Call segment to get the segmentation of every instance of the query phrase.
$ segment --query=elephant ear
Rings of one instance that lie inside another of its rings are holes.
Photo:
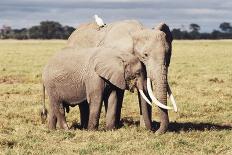
[[[173,41],[173,37],[168,25],[165,24],[165,23],[161,23],[159,24],[153,29],[163,31],[166,35],[166,39],[171,43]]]
[[[166,53],[168,54],[167,59],[167,66],[169,66],[172,52],[172,44],[171,46],[173,39],[173,37],[168,25],[165,24],[165,23],[161,23],[159,24],[153,29],[158,30],[159,30],[165,33],[166,34],[166,38],[170,45],[170,52]]]
[[[121,89],[126,89],[125,74],[125,66],[123,60],[120,56],[116,55],[109,51],[104,52],[100,51],[97,51],[97,53],[94,58],[94,69],[99,76],[107,80],[115,86]]]

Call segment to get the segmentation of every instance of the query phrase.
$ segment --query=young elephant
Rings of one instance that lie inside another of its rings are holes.
[[[145,98],[149,102],[143,92],[145,87],[143,85],[144,81],[145,71],[141,63],[138,58],[129,53],[124,53],[112,48],[99,47],[99,48],[80,49],[74,48],[67,48],[62,50],[52,57],[45,68],[42,76],[43,84],[49,97],[50,103],[49,128],[55,129],[57,121],[62,129],[68,129],[65,117],[65,111],[64,107],[70,106],[81,105],[85,106],[87,102],[89,106],[89,110],[85,111],[81,110],[81,122],[86,124],[86,125],[89,130],[96,129],[98,126],[101,108],[103,99],[108,102],[108,108],[106,116],[106,125],[107,129],[113,129],[115,126],[115,118],[117,110],[118,97],[122,91],[126,89],[129,90],[136,87]],[[86,110],[86,107],[82,108]]]

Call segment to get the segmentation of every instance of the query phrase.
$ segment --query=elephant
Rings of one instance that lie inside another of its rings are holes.
[[[56,129],[57,121],[61,129],[69,130],[65,116],[65,108],[68,106],[72,106],[79,105],[82,109],[80,113],[82,125],[89,130],[94,130],[98,127],[101,108],[103,100],[108,102],[108,107],[106,115],[106,128],[110,130],[115,128],[116,115],[118,103],[121,102],[119,98],[124,90],[129,90],[131,91],[136,88],[147,101],[148,99],[145,94],[147,94],[144,86],[145,74],[146,74],[142,64],[137,57],[130,53],[125,53],[115,48],[103,47],[87,48],[83,49],[72,47],[68,47],[63,49],[53,56],[45,67],[42,75],[43,87],[43,94],[44,94],[45,89],[49,97],[50,103],[49,121],[48,125],[50,129]],[[45,108],[45,96],[43,95],[44,105]],[[87,111],[85,105],[90,108]]]
[[[130,53],[137,57],[141,61],[145,68],[146,72],[146,79],[144,85],[146,85],[148,90],[149,90],[147,95],[149,95],[151,100],[158,105],[160,117],[160,126],[156,133],[161,134],[166,132],[169,124],[168,109],[172,109],[167,106],[167,95],[168,95],[173,105],[174,110],[177,111],[177,107],[170,87],[168,83],[168,68],[170,63],[172,51],[172,42],[173,38],[169,28],[165,23],[158,24],[155,28],[151,29],[146,28],[139,22],[135,20],[126,20],[112,23],[105,26],[99,30],[96,23],[89,23],[80,25],[70,36],[68,39],[67,43],[67,47],[89,48],[90,47],[106,47],[117,48],[126,53]],[[151,110],[152,110],[150,106],[143,107],[140,105],[145,105],[146,100],[141,99],[141,95],[138,95],[139,102],[140,108],[140,124],[144,124],[147,129],[153,130],[152,125]],[[116,123],[120,122],[121,107],[119,105],[117,112],[117,118]],[[153,83],[155,96],[153,94],[151,88]],[[123,102],[123,92],[121,97]]]

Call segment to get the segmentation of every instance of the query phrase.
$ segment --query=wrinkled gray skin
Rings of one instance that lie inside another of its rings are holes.
[[[146,28],[141,24],[134,20],[127,20],[109,24],[99,30],[95,23],[84,24],[79,26],[71,35],[68,40],[68,46],[81,48],[94,47],[104,46],[111,47],[116,47],[120,49],[126,53],[131,53],[137,57],[144,64],[147,73],[145,78],[149,77],[151,79],[154,86],[153,89],[156,97],[162,104],[167,104],[167,88],[168,82],[167,77],[168,71],[168,67],[170,63],[172,46],[172,35],[168,27],[165,23],[161,23],[152,30]],[[140,105],[145,105],[145,101],[140,99],[140,95],[139,94],[140,110],[140,115],[143,115],[143,120],[142,120],[140,116],[140,124],[144,120],[145,125],[147,129],[152,129],[151,121],[151,107],[147,105],[146,108]],[[168,127],[169,121],[168,113],[166,109],[159,108],[160,114],[160,128],[156,131],[158,134],[166,132]],[[120,122],[121,104],[119,104],[116,123]],[[121,100],[122,101],[124,92],[122,93]]]
[[[50,102],[49,125],[49,129],[55,129],[57,121],[62,129],[69,129],[65,117],[65,107],[70,106],[80,105],[81,113],[81,123],[84,128],[88,128],[90,130],[95,130],[98,126],[102,101],[105,100],[109,105],[106,116],[106,129],[113,129],[115,126],[117,107],[121,95],[125,89],[130,90],[134,88],[140,89],[146,91],[143,85],[145,76],[144,69],[138,58],[129,53],[120,52],[119,50],[110,48],[98,47],[100,48],[88,48],[84,49],[72,48],[67,48],[62,50],[52,57],[46,66],[42,75],[43,83],[49,97]]]

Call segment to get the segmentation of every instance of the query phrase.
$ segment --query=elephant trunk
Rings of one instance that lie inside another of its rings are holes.
[[[156,96],[158,101],[165,105],[167,105],[167,90],[168,92],[167,68],[166,66],[162,65],[160,69],[156,75],[154,81],[155,85],[154,89],[155,95]],[[159,106],[160,118],[160,126],[156,133],[161,134],[166,132],[168,128],[169,120],[167,108],[165,110],[164,108]]]

